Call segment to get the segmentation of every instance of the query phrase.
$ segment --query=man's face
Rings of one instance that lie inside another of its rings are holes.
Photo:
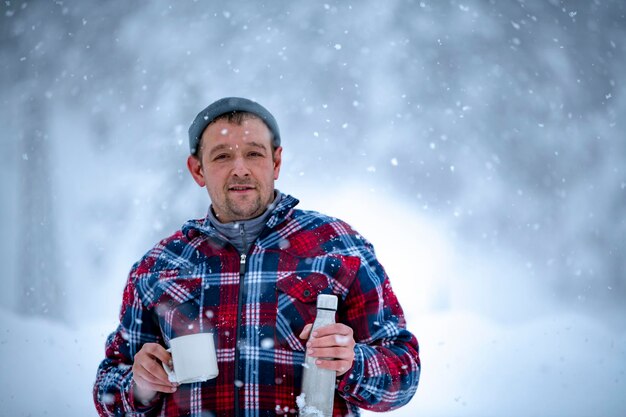
[[[263,121],[257,118],[244,119],[241,125],[232,124],[225,120],[218,120],[207,127],[202,135],[199,159],[191,155],[188,159],[188,167],[195,181],[201,186],[206,186],[217,218],[223,223],[254,218],[262,214],[274,198],[274,181],[278,179],[281,163],[282,147],[277,147],[272,156],[271,145],[271,133]]]

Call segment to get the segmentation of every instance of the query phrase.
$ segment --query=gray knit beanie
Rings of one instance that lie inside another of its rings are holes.
[[[203,110],[196,116],[189,129],[189,142],[191,154],[195,154],[203,133],[207,126],[218,117],[225,114],[235,112],[246,112],[251,113],[259,117],[267,126],[271,132],[273,137],[273,144],[275,148],[279,147],[281,142],[279,129],[276,120],[268,110],[259,104],[248,99],[236,97],[228,97],[215,101]]]

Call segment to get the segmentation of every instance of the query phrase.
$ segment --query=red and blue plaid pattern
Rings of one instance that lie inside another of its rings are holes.
[[[293,209],[299,200],[286,195],[275,209],[262,233],[250,248],[241,294],[243,307],[238,318],[240,255],[206,220],[191,220],[181,230],[158,244],[132,267],[124,292],[118,329],[109,336],[106,343],[106,357],[99,366],[94,389],[95,403],[100,416],[233,416],[237,407],[239,417],[297,415],[296,398],[299,394],[306,347],[298,337],[304,326],[315,319],[317,295],[322,293],[339,295],[337,321],[352,327],[356,343],[353,368],[338,379],[333,416],[359,415],[359,408],[383,412],[402,406],[412,398],[418,385],[420,366],[417,339],[406,329],[403,312],[393,292],[386,274],[376,258],[372,246],[344,222],[313,212]],[[146,342],[156,342],[168,348],[170,339],[182,335],[209,331],[215,334],[219,372],[218,378],[206,382],[181,385],[175,394],[161,394],[148,406],[133,402],[131,366],[134,356]],[[239,348],[239,362],[235,363],[235,350]],[[236,366],[241,380],[235,380]],[[239,401],[235,404],[237,389]]]

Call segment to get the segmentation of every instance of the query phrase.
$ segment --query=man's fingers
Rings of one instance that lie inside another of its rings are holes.
[[[307,343],[307,347],[329,347],[336,346],[353,347],[355,343],[354,339],[350,336],[338,335],[334,334],[329,336],[315,337],[311,338]]]
[[[151,356],[159,360],[163,363],[170,364],[171,367],[171,354],[162,346],[156,343],[146,343],[139,352],[143,351],[149,356]]]
[[[177,387],[172,385],[168,383],[167,385],[160,383],[150,381],[143,377],[143,375],[133,375],[136,384],[141,388],[159,392],[170,393],[176,392]]]
[[[160,392],[175,392],[178,388],[174,386],[155,383],[146,380],[141,377],[135,378],[135,383],[142,388]]]
[[[355,343],[353,331],[350,327],[340,323],[337,323],[318,328],[311,333],[312,324],[307,324],[300,335],[301,339],[308,339],[307,346],[307,355],[316,358],[315,362],[318,367],[336,371],[338,376],[342,375],[347,372],[354,362],[354,351]]]
[[[168,376],[160,363],[154,360],[150,360],[139,364],[143,368],[143,372],[139,373],[142,377],[150,382],[163,385],[167,384],[173,386],[175,385],[168,380]]]
[[[338,360],[331,360],[317,359],[315,362],[317,367],[321,368],[336,371],[338,376],[342,375],[347,372],[352,365],[352,361]]]
[[[324,348],[311,348],[307,349],[307,355],[318,358],[330,358],[338,360],[347,360],[352,361],[354,357],[354,350],[344,347],[326,347]]]
[[[171,360],[171,355],[165,348],[155,343],[146,343],[134,357],[133,372],[136,383],[139,378],[152,386],[167,387],[167,390],[159,389],[162,392],[172,392],[171,388],[176,386],[168,380],[168,376],[162,366],[163,362],[170,364]],[[148,387],[142,387],[144,388],[155,389]]]
[[[345,325],[341,323],[335,323],[329,325],[318,328],[313,332],[312,337],[318,338],[330,335],[341,335],[346,336],[353,337],[353,331],[350,327]]]
[[[312,328],[312,324],[310,323],[305,326],[299,336],[300,339],[304,339],[305,340],[309,338],[311,329]]]

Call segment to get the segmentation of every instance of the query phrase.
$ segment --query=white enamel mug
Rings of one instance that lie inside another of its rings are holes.
[[[168,379],[172,382],[181,384],[206,381],[215,378],[219,374],[213,335],[212,333],[197,333],[178,337],[170,340],[170,348],[167,350],[172,354],[173,369],[163,363],[163,367],[168,375]]]

